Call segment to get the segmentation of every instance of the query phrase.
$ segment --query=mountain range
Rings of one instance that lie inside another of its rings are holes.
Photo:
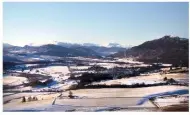
[[[23,57],[29,58],[37,58],[41,56],[41,55],[48,56],[67,57],[73,57],[77,56],[88,57],[99,57],[106,56],[110,55],[119,51],[123,51],[126,49],[115,43],[110,44],[109,47],[102,46],[95,44],[89,43],[79,44],[75,44],[60,42],[55,42],[51,44],[38,45],[32,44],[26,45],[22,47],[18,46],[14,46],[6,43],[3,44],[3,57],[4,61],[17,61]],[[113,47],[111,46],[114,45]]]
[[[125,48],[120,45],[116,43],[109,43],[106,47],[95,44],[89,43],[80,44],[76,44],[60,42],[55,42],[51,44],[37,45],[25,45],[24,47],[9,45],[11,44],[3,44],[3,60],[4,62],[11,61],[16,61],[27,60],[31,58],[36,59],[41,59],[41,56],[45,56],[64,57],[73,57],[77,56],[88,57],[96,57],[94,58],[103,57],[113,57],[113,58],[117,57],[121,58],[126,57],[132,57],[133,59],[147,63],[157,63],[155,62],[166,63],[176,65],[190,66],[189,65],[189,39],[177,37],[165,36],[164,37],[145,42],[137,46],[136,46],[129,48]]]

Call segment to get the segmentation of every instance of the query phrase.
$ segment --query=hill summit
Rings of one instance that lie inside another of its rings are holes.
[[[163,63],[169,63],[177,66],[181,65],[186,66],[188,66],[189,60],[189,39],[177,37],[172,37],[167,35],[159,39],[156,39],[151,41],[147,41],[137,46],[131,48],[123,52],[119,52],[111,56],[118,57],[132,57],[139,61],[142,61],[146,63],[154,63],[158,62]]]

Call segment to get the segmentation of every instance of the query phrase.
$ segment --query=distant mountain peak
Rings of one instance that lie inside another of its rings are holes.
[[[86,46],[100,46],[100,45],[92,43],[84,43],[81,45]]]
[[[110,43],[106,46],[109,47],[123,47],[118,43]]]
[[[13,45],[7,43],[3,43],[3,47],[12,47]]]
[[[25,45],[30,46],[40,46],[50,44],[57,45],[59,43],[56,41],[48,41],[50,42],[40,43],[31,43],[24,45],[27,46]]]

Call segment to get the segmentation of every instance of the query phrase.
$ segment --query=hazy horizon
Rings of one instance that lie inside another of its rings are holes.
[[[14,45],[14,42],[13,44],[5,42],[2,43],[5,44],[9,44],[10,45],[23,47],[27,45],[32,46],[37,46],[49,44],[56,44],[56,42],[58,42],[70,44],[77,44],[81,45],[86,44],[91,44],[99,46],[105,46],[105,47],[109,46],[110,43],[115,43],[121,45],[121,47],[127,47],[125,48],[130,47],[132,47],[137,46],[144,43],[145,42],[147,41],[145,41],[141,43],[136,45],[132,45],[128,44],[129,45],[123,45],[116,42],[108,42],[107,44],[103,44],[89,43],[91,42],[87,43],[88,42],[80,43],[68,42],[54,41],[50,41],[48,42],[40,43],[36,43],[32,42],[34,43],[29,43],[21,45]],[[173,37],[179,37],[182,38],[180,36],[170,36]],[[183,38],[186,39],[190,39],[188,38]],[[160,38],[155,38],[158,39]],[[156,39],[151,39],[154,40]],[[164,37],[163,35],[162,37]]]
[[[14,45],[21,46],[26,45],[31,43],[38,44],[43,44],[50,43],[54,41],[64,42],[71,43],[92,43],[101,45],[105,46],[109,43],[118,43],[124,46],[135,46],[140,44],[146,41],[157,39],[166,35],[178,36],[184,38],[189,38],[189,28],[188,7],[188,2],[174,3],[170,2],[161,2],[135,3],[131,2],[121,3],[66,3],[68,2],[57,3],[51,2],[47,3],[39,2],[29,3],[20,2],[14,3],[8,2],[4,2],[3,5],[3,42],[8,43]]]

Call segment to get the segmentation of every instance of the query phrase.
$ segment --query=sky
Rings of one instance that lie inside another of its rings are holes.
[[[171,2],[147,3],[134,2],[118,3],[114,2],[110,3],[85,3],[83,2],[79,3],[75,3],[41,2],[24,2],[3,2],[3,42],[21,46],[31,43],[41,44],[46,43],[50,43],[54,41],[74,43],[93,43],[103,45],[110,43],[118,43],[122,45],[129,46],[133,46],[138,45],[148,40],[157,39],[166,35],[178,36],[185,38],[189,38],[189,30],[188,2],[184,2],[178,3]]]

